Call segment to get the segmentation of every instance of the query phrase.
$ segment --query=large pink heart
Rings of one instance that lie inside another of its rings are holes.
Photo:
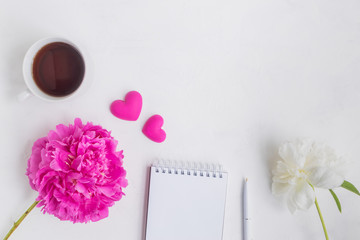
[[[164,130],[160,128],[162,127],[164,122],[163,118],[159,115],[154,115],[148,119],[145,124],[142,131],[144,134],[146,136],[151,140],[155,142],[159,143],[163,142],[166,138],[166,134]]]
[[[138,118],[141,112],[142,106],[142,98],[141,94],[135,91],[131,91],[126,94],[124,101],[120,100],[116,100],[111,104],[110,109],[112,114],[117,117],[124,120],[132,121],[136,121]]]

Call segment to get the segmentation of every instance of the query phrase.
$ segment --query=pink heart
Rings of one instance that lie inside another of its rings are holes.
[[[137,120],[141,112],[142,106],[142,98],[141,94],[135,91],[131,91],[126,94],[125,99],[124,101],[120,100],[117,100],[113,101],[110,107],[111,113],[115,116],[123,120],[133,121]]]
[[[163,142],[166,138],[166,134],[164,130],[160,128],[162,127],[164,122],[163,118],[159,115],[154,115],[148,119],[145,124],[142,130],[142,131],[144,134],[146,136],[151,140],[155,142],[159,143]]]

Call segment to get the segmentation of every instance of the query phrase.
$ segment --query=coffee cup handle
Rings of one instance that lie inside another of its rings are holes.
[[[18,94],[17,98],[19,102],[25,101],[27,99],[33,95],[30,91],[30,90],[27,89],[22,92]]]

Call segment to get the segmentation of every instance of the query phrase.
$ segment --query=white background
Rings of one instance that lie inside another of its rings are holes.
[[[157,159],[210,162],[221,163],[229,173],[223,240],[241,239],[241,199],[242,179],[246,176],[250,178],[255,239],[288,240],[325,239],[315,207],[292,216],[284,204],[271,194],[271,171],[280,143],[300,137],[309,137],[329,144],[353,163],[347,179],[360,188],[360,2],[356,0],[247,0],[122,0],[106,1],[84,0],[80,1],[0,0],[0,144],[0,236],[4,236],[14,222],[38,196],[30,187],[25,172],[32,143],[60,123],[70,124],[76,116],[112,130],[113,136],[119,140],[119,149],[125,149],[125,167],[128,172],[129,185],[125,190],[126,196],[112,207],[108,218],[96,223],[76,224],[61,221],[50,215],[44,215],[35,208],[14,234],[12,239],[118,239],[135,240],[143,238],[147,176],[147,167]],[[63,36],[82,46],[89,57],[87,77],[93,82],[80,96],[64,102],[48,103],[34,97],[19,103],[16,97],[25,87],[22,77],[22,59],[27,49],[37,40],[48,36]],[[343,206],[343,214],[339,213],[329,191],[316,191],[331,240],[354,240],[360,237],[360,197],[339,188],[337,192]],[[112,116],[108,108],[113,100],[122,99],[129,90],[136,90],[143,94],[144,105],[140,118],[135,122],[126,122]],[[151,114],[161,114],[165,120],[164,128],[168,135],[165,143],[157,144],[144,137],[140,129]]]

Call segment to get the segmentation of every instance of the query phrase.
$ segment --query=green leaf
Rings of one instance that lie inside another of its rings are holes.
[[[333,197],[340,212],[341,214],[341,210],[342,211],[340,202],[337,196],[333,190],[331,189],[329,189],[330,192]]]
[[[342,187],[360,196],[360,193],[359,192],[353,184],[347,181],[344,181],[341,186]]]

